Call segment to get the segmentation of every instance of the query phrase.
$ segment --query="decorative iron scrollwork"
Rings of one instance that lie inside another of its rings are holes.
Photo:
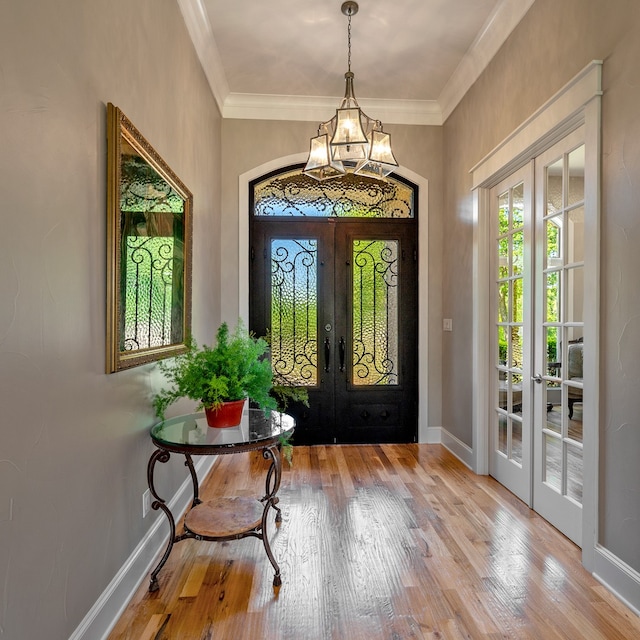
[[[412,218],[414,214],[413,189],[399,180],[389,177],[384,181],[354,174],[349,174],[320,182],[303,174],[301,169],[295,169],[266,179],[254,185],[254,216],[344,217],[369,218]]]

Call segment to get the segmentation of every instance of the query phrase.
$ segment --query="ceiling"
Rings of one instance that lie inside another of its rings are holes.
[[[223,117],[315,121],[326,120],[344,93],[344,74],[347,69],[347,35],[348,19],[341,11],[341,0],[178,0],[191,37]],[[361,107],[386,123],[419,124],[442,124],[535,0],[360,0],[358,13],[352,17],[352,44],[351,69],[355,75],[355,94]]]

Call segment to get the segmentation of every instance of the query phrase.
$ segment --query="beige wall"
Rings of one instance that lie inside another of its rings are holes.
[[[141,496],[146,487],[146,463],[152,449],[147,431],[154,421],[149,400],[159,381],[151,366],[111,375],[105,375],[106,189],[106,102],[114,102],[132,120],[194,194],[194,330],[198,339],[210,339],[219,319],[219,274],[215,259],[219,234],[220,118],[175,0],[111,0],[107,2],[29,0],[0,3],[0,378],[0,637],[12,640],[68,638],[139,543],[154,518],[141,519]],[[177,460],[167,468],[161,490],[172,496],[185,473]]]
[[[238,316],[238,224],[239,176],[272,160],[291,155],[308,152],[309,140],[315,133],[316,123],[298,122],[224,120],[222,125],[223,183],[222,192],[223,210],[221,259],[223,306],[222,315],[231,322]],[[394,152],[400,164],[428,180],[428,207],[420,204],[420,224],[428,223],[429,313],[429,328],[428,389],[421,389],[421,393],[428,394],[428,426],[441,426],[441,353],[442,239],[442,127],[385,125],[385,131],[391,134]],[[239,212],[246,217],[248,212]]]
[[[235,319],[238,306],[238,175],[275,158],[306,151],[314,123],[221,121],[174,0],[114,0],[108,2],[25,0],[0,4],[0,357],[0,635],[9,638],[68,638],[151,525],[140,514],[149,452],[148,428],[153,421],[149,399],[160,381],[150,366],[108,376],[104,374],[105,296],[105,102],[119,105],[194,193],[194,332],[198,341],[209,341],[221,317]],[[593,58],[604,59],[601,343],[600,488],[601,544],[640,572],[640,464],[639,394],[640,319],[640,223],[640,86],[637,62],[640,58],[640,4],[633,0],[538,0],[443,128],[388,126],[400,163],[429,180],[429,389],[429,426],[442,426],[471,445],[471,331],[472,229],[469,169]],[[170,496],[185,473],[180,464],[170,464],[160,490]],[[442,316],[454,318],[454,333],[442,333]]]
[[[470,446],[472,438],[471,394],[472,316],[472,244],[473,240],[470,169],[594,58],[604,60],[603,135],[602,292],[600,316],[601,330],[601,414],[599,418],[600,458],[600,543],[636,570],[640,570],[640,502],[638,495],[640,484],[640,431],[637,427],[640,410],[637,389],[640,375],[635,364],[640,356],[640,295],[636,277],[640,269],[638,209],[640,176],[640,91],[637,62],[640,58],[640,15],[638,3],[630,0],[538,0],[445,124],[444,129],[445,186],[444,197],[444,284],[443,313],[454,320],[454,333],[445,336],[443,348],[443,426]]]

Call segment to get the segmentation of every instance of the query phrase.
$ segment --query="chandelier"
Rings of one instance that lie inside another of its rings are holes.
[[[311,139],[309,156],[303,172],[318,180],[324,180],[348,173],[354,173],[376,178],[384,178],[396,168],[398,164],[391,149],[390,135],[384,133],[381,121],[372,119],[361,110],[355,97],[353,85],[354,75],[351,71],[351,19],[358,11],[358,4],[353,1],[345,1],[341,7],[342,13],[348,17],[348,69],[345,75],[345,94],[333,118],[319,125],[317,136]]]

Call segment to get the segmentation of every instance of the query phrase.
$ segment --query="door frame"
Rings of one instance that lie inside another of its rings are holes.
[[[473,313],[475,319],[473,341],[473,376],[480,383],[474,386],[473,409],[473,437],[474,471],[480,474],[488,474],[490,453],[489,436],[490,389],[486,381],[492,360],[487,338],[490,334],[490,301],[484,293],[490,290],[490,258],[493,245],[490,240],[490,220],[491,208],[489,190],[503,179],[538,156],[581,125],[585,125],[585,256],[585,281],[599,283],[600,223],[601,104],[602,88],[602,61],[593,61],[520,126],[471,170],[472,178],[474,237]],[[599,360],[599,286],[585,290],[585,342],[593,346],[585,355],[584,387],[590,390],[583,403],[583,425],[585,436],[584,457],[582,541],[582,562],[587,569],[594,570],[598,540],[598,486]]]
[[[418,443],[426,443],[431,440],[428,422],[429,386],[428,387],[429,327],[428,285],[429,281],[428,257],[428,238],[429,216],[428,181],[422,176],[400,165],[394,173],[407,179],[417,185],[419,202],[418,247],[418,385],[419,394],[418,415]],[[308,151],[281,157],[258,166],[240,175],[238,182],[238,284],[238,315],[248,326],[249,316],[249,186],[250,182],[266,174],[288,166],[306,162]]]

